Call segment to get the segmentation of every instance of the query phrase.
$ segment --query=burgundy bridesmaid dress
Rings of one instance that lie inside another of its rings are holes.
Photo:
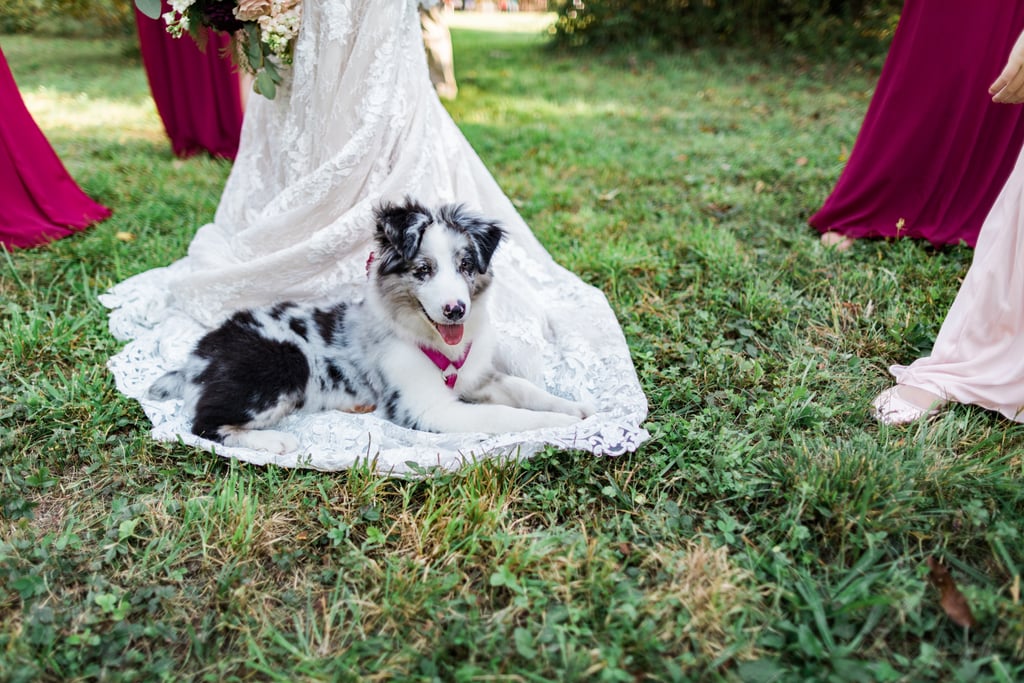
[[[185,157],[204,152],[233,160],[237,153],[243,113],[238,73],[226,51],[231,37],[226,33],[207,31],[207,43],[201,50],[188,34],[178,39],[167,33],[164,19],[150,19],[136,10],[136,21],[143,61],[153,98],[176,156]],[[170,9],[164,2],[164,13]]]
[[[25,106],[5,57],[0,49],[0,148],[0,247],[8,250],[38,246],[71,235],[111,215],[110,209],[93,201],[75,183]]]
[[[973,247],[984,219],[1013,168],[1024,141],[1024,107],[994,104],[987,90],[1003,68],[1010,50],[1024,25],[1024,2],[967,3],[960,0],[906,0],[883,70],[850,157],[830,197],[808,223],[821,232],[837,232],[852,238],[875,237],[904,237],[924,239],[937,246],[964,242]]]

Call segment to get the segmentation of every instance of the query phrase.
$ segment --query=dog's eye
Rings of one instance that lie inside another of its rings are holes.
[[[460,272],[467,275],[472,274],[476,270],[474,261],[470,256],[466,256],[461,260],[459,268]]]
[[[413,269],[413,274],[417,279],[424,280],[429,277],[432,273],[432,266],[428,263],[420,263]]]

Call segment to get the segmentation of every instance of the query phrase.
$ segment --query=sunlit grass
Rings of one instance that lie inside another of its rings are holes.
[[[97,99],[81,95],[75,96],[43,90],[38,90],[23,95],[26,106],[41,127],[58,131],[60,136],[110,136],[112,132],[121,140],[135,139],[161,144],[167,139],[151,100],[133,104],[118,100]]]

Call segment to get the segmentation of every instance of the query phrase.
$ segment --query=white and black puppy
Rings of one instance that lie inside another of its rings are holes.
[[[436,432],[511,432],[570,425],[590,414],[585,405],[554,396],[526,380],[499,371],[494,364],[494,340],[486,309],[487,290],[492,281],[491,258],[505,235],[499,224],[453,204],[431,211],[408,197],[402,205],[386,203],[376,209],[376,251],[370,260],[365,300],[321,306],[289,302],[241,311],[200,339],[183,368],[163,375],[148,390],[155,399],[183,398],[196,435],[224,444],[283,453],[298,449],[298,441],[290,434],[266,429],[291,412],[333,410],[352,412],[376,411],[383,417],[405,427]]]

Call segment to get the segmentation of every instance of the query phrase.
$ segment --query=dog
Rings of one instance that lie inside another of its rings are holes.
[[[359,301],[341,301],[325,305],[286,302],[239,311],[199,340],[182,367],[161,376],[148,390],[149,397],[160,400],[182,398],[196,435],[222,444],[279,453],[295,452],[300,444],[291,434],[269,429],[290,413],[335,410],[358,413],[373,412],[401,426],[424,431],[500,433],[569,426],[588,416],[592,410],[582,403],[555,396],[522,378],[500,371],[495,364],[495,335],[488,321],[487,298],[494,277],[490,261],[506,234],[502,225],[454,203],[431,210],[407,196],[403,204],[384,202],[374,209],[376,249],[370,256],[365,296]]]

